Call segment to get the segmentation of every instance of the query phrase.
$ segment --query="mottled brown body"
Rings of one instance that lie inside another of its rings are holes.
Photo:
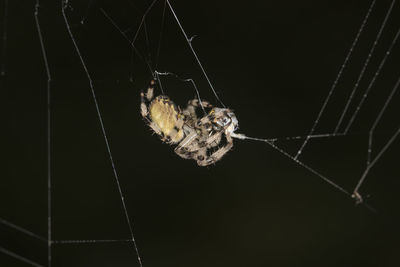
[[[154,98],[154,87],[156,83],[153,79],[146,93],[141,92],[141,114],[153,131],[160,137],[162,141],[171,144],[177,144],[174,150],[176,154],[183,158],[195,160],[199,166],[207,166],[220,160],[233,146],[232,136],[237,135],[233,132],[238,128],[238,122],[232,110],[224,108],[214,108],[210,103],[196,99],[190,100],[186,108],[182,110],[173,103],[168,96],[160,95]],[[201,108],[204,114],[204,117],[198,117],[195,110]],[[210,110],[207,114],[205,108]]]
[[[168,97],[164,96],[157,96],[151,103],[149,109],[149,113],[151,121],[159,128],[163,135],[169,139],[171,143],[176,143],[183,139],[184,134],[182,129],[183,121],[184,120],[180,119],[181,115],[176,106]]]

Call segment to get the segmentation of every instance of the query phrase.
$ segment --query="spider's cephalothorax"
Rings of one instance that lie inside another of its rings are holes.
[[[238,121],[232,110],[225,108],[214,108],[209,102],[195,99],[189,101],[186,109],[182,110],[178,107],[165,95],[160,95],[154,98],[154,89],[156,82],[152,80],[146,93],[141,92],[141,114],[151,128],[161,139],[164,142],[177,145],[174,152],[183,158],[196,160],[198,165],[202,166],[206,166],[214,163],[221,159],[233,146],[233,142],[232,138],[237,136],[234,132],[238,127]],[[202,117],[198,118],[195,110],[201,107],[211,110]]]

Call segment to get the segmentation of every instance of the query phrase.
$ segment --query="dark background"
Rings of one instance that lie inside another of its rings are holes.
[[[150,1],[72,1],[65,11],[70,26],[92,79],[139,250],[145,266],[398,266],[399,187],[398,153],[400,142],[396,140],[369,174],[360,192],[377,212],[373,212],[362,205],[355,206],[354,201],[293,161],[264,143],[236,140],[234,149],[217,164],[206,168],[198,167],[193,161],[183,160],[151,133],[139,114],[139,93],[149,82],[151,74],[137,55],[133,56],[130,44],[103,14],[101,7],[131,40]],[[240,124],[240,131],[250,136],[266,138],[306,135],[315,119],[368,9],[370,1],[236,1],[171,1],[189,36],[196,35],[193,43],[219,95],[226,105],[234,109]],[[85,240],[130,239],[129,230],[97,116],[88,80],[63,20],[60,1],[41,1],[39,16],[51,77],[51,122],[52,240]],[[8,0],[7,27],[8,38],[2,45],[1,65],[6,72],[1,78],[2,163],[0,185],[0,217],[42,236],[47,237],[47,167],[46,72],[34,18],[34,1]],[[399,48],[397,45],[387,61],[348,136],[311,140],[300,160],[351,192],[366,167],[368,131],[399,75]],[[147,41],[144,31],[140,31],[136,44],[142,56],[149,58],[151,67],[194,79],[204,99],[217,103],[167,8],[159,56],[157,60],[163,4],[160,0],[146,19]],[[332,133],[391,1],[378,1],[316,133]],[[131,242],[115,243],[53,244],[53,266],[139,266]],[[47,244],[0,224],[0,246],[43,265],[47,263]],[[356,95],[357,102],[367,86],[400,24],[400,2],[396,4]],[[399,97],[397,92],[377,130],[373,147],[373,156],[399,127]],[[163,83],[167,94],[181,106],[194,96],[193,89],[187,84],[164,76]],[[275,144],[293,156],[303,141],[279,141]],[[0,266],[26,266],[22,262],[0,253]],[[2,0],[2,22],[5,13]]]

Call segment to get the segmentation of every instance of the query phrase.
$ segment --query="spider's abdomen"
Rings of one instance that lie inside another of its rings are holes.
[[[164,96],[158,96],[151,102],[149,110],[149,115],[152,122],[156,124],[161,131],[164,136],[172,143],[176,143],[183,139],[184,135],[182,128],[184,120],[180,119],[180,114],[176,106],[168,97]]]

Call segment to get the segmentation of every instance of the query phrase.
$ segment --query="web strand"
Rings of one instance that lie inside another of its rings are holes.
[[[202,72],[206,79],[214,95],[218,101],[224,108],[226,107],[222,101],[221,101],[208,76],[205,70],[200,61],[198,56],[193,47],[191,42],[192,40],[193,39],[189,39],[186,33],[177,16],[169,1],[170,0],[166,0],[167,3],[181,31],[184,36],[186,41],[196,60],[198,64],[202,71]]]
[[[154,5],[158,0],[153,0],[143,15],[141,21],[135,34],[133,40],[132,38],[131,44],[133,48],[133,50],[135,50],[136,53],[137,51],[138,50],[134,49],[134,42],[135,43],[140,31],[143,26],[144,25],[147,14],[148,14]],[[133,81],[133,59],[134,51],[131,52],[131,75],[130,80]],[[149,62],[149,60],[146,60],[147,63],[151,71],[152,74],[153,72],[151,69]]]
[[[0,252],[1,252],[14,258],[20,261],[30,265],[32,266],[39,267],[43,267],[43,265],[41,265],[20,255],[16,253],[6,249],[2,247],[0,247]]]
[[[400,28],[399,28],[396,34],[384,56],[379,66],[367,88],[360,101],[351,118],[348,123],[344,132],[346,134],[349,130],[354,121],[358,114],[359,110],[360,110],[376,80],[387,60],[397,40],[400,35]]]
[[[156,56],[155,63],[155,69],[157,70],[159,58],[159,54],[160,54],[162,40],[164,28],[165,26],[165,18],[166,4],[166,0],[164,0],[163,7],[162,18],[159,37],[158,43]]]
[[[400,133],[400,126],[397,130],[385,145],[379,152],[377,155],[367,167],[361,177],[354,190],[354,195],[359,195],[359,190],[369,172],[372,168],[382,156],[395,140],[398,136]]]
[[[134,247],[140,267],[144,266],[143,265],[134,236],[132,224],[129,217],[126,205],[120,184],[117,172],[115,166],[110,147],[107,135],[105,129],[100,109],[98,104],[96,95],[94,89],[93,83],[89,72],[81,54],[80,50],[75,39],[69,24],[68,18],[67,17],[65,11],[68,5],[68,0],[61,0],[61,9],[62,13],[68,32],[73,43],[76,51],[83,67],[88,79],[92,95],[95,105],[99,122],[101,127],[101,129],[107,149],[109,158],[117,185],[123,207],[125,214],[126,220],[130,231],[131,239],[133,242]]]
[[[386,109],[393,97],[400,85],[400,76],[396,83],[379,113],[371,128],[369,132],[368,152],[367,162],[367,166],[370,165],[372,151],[372,147],[373,137],[375,130],[383,115]]]
[[[102,13],[110,22],[124,38],[124,39],[128,41],[132,48],[135,52],[143,62],[146,62],[147,68],[148,66],[150,72],[153,73],[153,71],[148,61],[148,60],[145,59],[137,49],[133,42],[131,41],[125,33],[125,32],[120,29],[120,28],[111,17],[107,14],[103,8],[99,8]],[[132,74],[130,80],[132,83]],[[133,57],[133,52],[132,55]],[[131,60],[132,62],[132,57]]]
[[[102,240],[56,240],[51,243],[56,244],[82,244],[99,243],[120,243],[129,242],[133,242],[132,239],[111,239],[109,240],[106,239]]]
[[[17,225],[5,220],[0,218],[0,223],[20,232],[37,239],[48,243],[48,266],[51,266],[51,206],[50,198],[51,194],[50,181],[50,172],[48,169],[48,234],[47,239],[30,231]],[[48,78],[47,87],[47,103],[49,109],[50,85],[50,72],[48,66],[43,40],[40,28],[40,24],[38,19],[39,7],[39,0],[37,0],[35,5],[34,16],[42,51],[43,57],[45,62],[46,72]],[[5,57],[6,53],[7,31],[7,24],[8,0],[4,0],[4,26],[2,40],[2,50],[1,54],[2,60],[1,68],[0,72],[1,76],[5,76]],[[2,247],[0,247],[0,252],[32,266],[42,267],[43,265],[39,264],[16,253]],[[49,132],[50,130],[50,115],[49,110],[47,114],[48,118],[48,153],[50,150],[50,138]],[[50,154],[48,154],[48,167],[50,167]]]
[[[46,238],[32,232],[24,228],[10,222],[1,218],[0,219],[0,223],[13,229],[20,232],[37,239],[41,241],[47,242],[47,240]]]
[[[189,46],[201,70],[214,94],[219,103],[224,107],[226,107],[222,101],[221,101],[212,84],[194,49],[191,43],[191,39],[189,39],[175,12],[168,0],[164,0],[168,5],[179,27],[185,38],[185,39]],[[158,0],[153,0],[149,6],[142,17],[141,21],[135,34],[133,39],[132,39],[131,43],[133,47],[138,37],[140,30],[144,27],[145,29],[145,20],[148,14]],[[128,41],[129,39],[124,33],[111,18],[111,17],[107,15],[105,11],[102,8],[101,10],[103,13]],[[160,33],[160,37],[158,49],[156,63],[158,60],[160,47],[162,35],[162,30]],[[165,5],[164,7],[162,21],[162,25],[164,24],[165,14]],[[146,62],[149,66],[150,71],[154,74],[154,72],[149,64],[149,60],[146,60]],[[146,34],[146,42],[148,43],[147,31]],[[136,54],[140,54],[135,48]],[[131,73],[131,81],[133,81],[132,75]],[[191,79],[185,79],[188,81]],[[191,82],[194,83],[194,81]]]
[[[38,19],[39,13],[40,2],[41,1],[37,0],[35,6],[34,16],[41,49],[43,60],[45,65],[47,80],[47,86],[46,91],[47,97],[46,101],[47,101],[47,138],[47,230],[48,228],[47,235],[48,257],[48,267],[52,266],[51,265],[52,259],[52,229],[51,194],[52,196],[51,187],[51,74],[48,62],[47,55],[43,39],[39,18]]]
[[[354,188],[354,193],[359,195],[358,191],[361,186],[365,180],[370,168],[371,164],[372,145],[373,141],[373,137],[375,130],[375,129],[380,121],[387,107],[392,99],[398,88],[400,84],[400,76],[385,102],[372,127],[369,133],[368,146],[367,167],[367,168],[360,179],[355,189]],[[394,140],[390,142],[390,139],[388,143],[390,145]]]
[[[339,134],[320,134],[314,135],[300,136],[296,136],[280,137],[263,139],[263,140],[271,142],[282,141],[294,140],[311,139],[327,138],[336,137],[341,137],[346,136],[342,133],[337,133]]]
[[[341,66],[339,71],[323,104],[321,109],[318,114],[316,119],[308,135],[308,136],[312,136],[319,122],[334,91],[335,90],[344,70],[345,69],[350,58],[362,32],[375,5],[376,1],[377,0],[373,0],[371,3],[367,12],[360,27],[354,40],[352,43],[343,63]],[[294,158],[296,159],[299,157],[306,146],[310,138],[306,138]],[[334,133],[337,134],[336,130]]]
[[[84,24],[89,14],[89,11],[92,5],[95,0],[90,0],[87,6],[84,14],[80,22],[82,24]]]
[[[193,79],[187,78],[189,79],[184,79],[173,73],[169,72],[161,72],[155,71],[156,77],[158,78],[158,76],[170,76],[174,77],[179,80],[183,82],[190,82],[194,88],[196,93],[197,98],[202,109],[204,115],[207,115],[207,112],[206,112],[201,99],[199,91]],[[160,79],[157,79],[160,85],[160,88],[163,94],[164,94],[160,80]]]
[[[321,174],[315,170],[291,155],[275,145],[273,142],[266,139],[251,137],[249,137],[241,134],[236,138],[247,140],[245,139],[250,140],[263,142],[269,145],[279,152],[292,160],[301,166],[317,176],[323,180],[343,193],[349,196],[351,196],[351,194],[346,190],[325,176]]]
[[[147,52],[147,56],[149,64],[150,66],[152,62],[151,63],[151,58],[150,43],[148,35],[147,24],[145,20],[144,19],[143,25],[145,36]]]
[[[393,0],[390,5],[384,19],[378,32],[375,40],[364,63],[360,73],[358,77],[350,95],[344,109],[338,122],[335,129],[335,133],[338,132],[341,125],[351,103],[362,79],[368,66],[373,54],[382,34],[387,22],[389,18],[396,0]],[[346,133],[348,129],[346,127],[345,133]]]

